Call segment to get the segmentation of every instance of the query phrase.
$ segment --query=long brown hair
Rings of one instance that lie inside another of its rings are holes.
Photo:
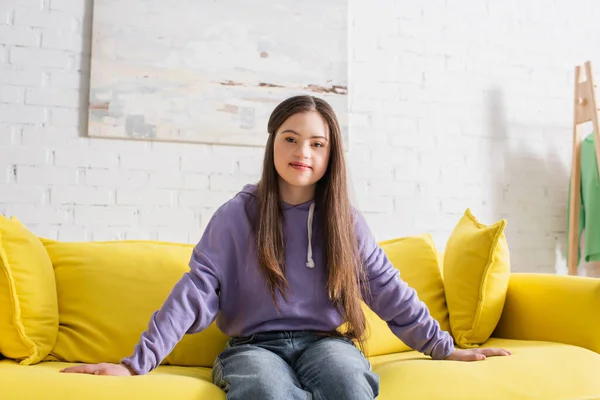
[[[258,215],[256,241],[260,268],[263,272],[275,303],[277,290],[285,301],[288,284],[285,277],[285,253],[282,229],[282,212],[280,204],[278,176],[274,163],[274,143],[278,128],[293,114],[305,112],[319,112],[329,126],[330,136],[330,151],[329,162],[324,176],[317,182],[315,194],[315,207],[323,217],[317,222],[323,234],[326,264],[328,273],[328,290],[330,299],[338,309],[345,323],[345,335],[358,341],[361,348],[364,348],[364,335],[366,328],[366,321],[361,306],[361,285],[366,282],[364,268],[359,257],[357,239],[355,232],[353,212],[348,193],[347,174],[339,124],[332,107],[324,100],[311,96],[295,96],[285,100],[276,107],[270,117],[268,124],[269,137],[266,146],[261,179],[258,185]]]

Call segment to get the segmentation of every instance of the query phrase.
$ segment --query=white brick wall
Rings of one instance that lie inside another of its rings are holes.
[[[350,68],[351,149],[348,155],[354,198],[379,239],[430,231],[442,251],[451,229],[468,206],[486,224],[505,216],[509,221],[507,232],[515,271],[564,271],[564,256],[567,190],[570,166],[573,80],[573,66],[590,58],[600,70],[594,50],[600,47],[600,7],[593,0],[517,1],[442,1],[377,0],[371,3],[352,0],[350,4]],[[93,139],[85,138],[91,23],[91,0],[4,0],[0,6],[0,212],[18,217],[39,235],[68,240],[151,239],[196,242],[214,210],[247,182],[254,182],[260,174],[262,149]]]

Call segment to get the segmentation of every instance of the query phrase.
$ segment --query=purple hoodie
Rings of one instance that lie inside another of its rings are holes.
[[[133,354],[121,361],[139,374],[145,374],[156,368],[182,338],[184,334],[197,333],[208,327],[215,319],[219,329],[228,336],[248,336],[258,332],[292,330],[334,331],[344,322],[328,297],[325,255],[318,224],[312,222],[322,217],[312,201],[294,206],[283,202],[283,230],[286,253],[286,278],[289,284],[288,303],[279,298],[279,314],[274,306],[268,287],[259,268],[251,223],[256,211],[256,185],[246,185],[243,190],[216,211],[191,256],[190,269],[176,284],[160,309],[154,313]],[[393,332],[410,347],[436,359],[446,358],[454,349],[452,337],[431,317],[427,308],[417,297],[416,292],[404,282],[372,235],[363,217],[357,211],[355,224],[359,242],[359,253],[367,269],[371,295],[370,308],[386,321]]]

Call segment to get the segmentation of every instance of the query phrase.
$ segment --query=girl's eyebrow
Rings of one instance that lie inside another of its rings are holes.
[[[292,133],[296,135],[301,136],[299,133],[291,129],[287,129],[283,131],[282,130],[281,134],[286,133]],[[312,136],[311,139],[316,139],[314,138],[323,139],[327,141],[329,140],[324,136],[316,135],[314,136]]]

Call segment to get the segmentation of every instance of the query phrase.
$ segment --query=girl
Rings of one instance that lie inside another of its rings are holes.
[[[435,359],[470,361],[510,353],[500,349],[455,349],[450,334],[442,330],[412,289],[401,278],[371,234],[364,219],[350,204],[347,188],[346,170],[339,126],[334,110],[324,100],[310,96],[297,96],[285,100],[275,108],[268,123],[268,137],[260,182],[256,185],[248,185],[216,211],[191,256],[190,269],[177,283],[160,309],[154,313],[133,354],[118,364],[82,365],[68,368],[62,371],[107,375],[147,374],[159,365],[186,333],[200,332],[215,320],[219,329],[231,338],[214,363],[213,382],[227,392],[227,399],[374,399],[379,393],[379,380],[363,353],[366,324],[360,301],[365,301],[407,345]],[[343,324],[344,334],[337,331]]]

